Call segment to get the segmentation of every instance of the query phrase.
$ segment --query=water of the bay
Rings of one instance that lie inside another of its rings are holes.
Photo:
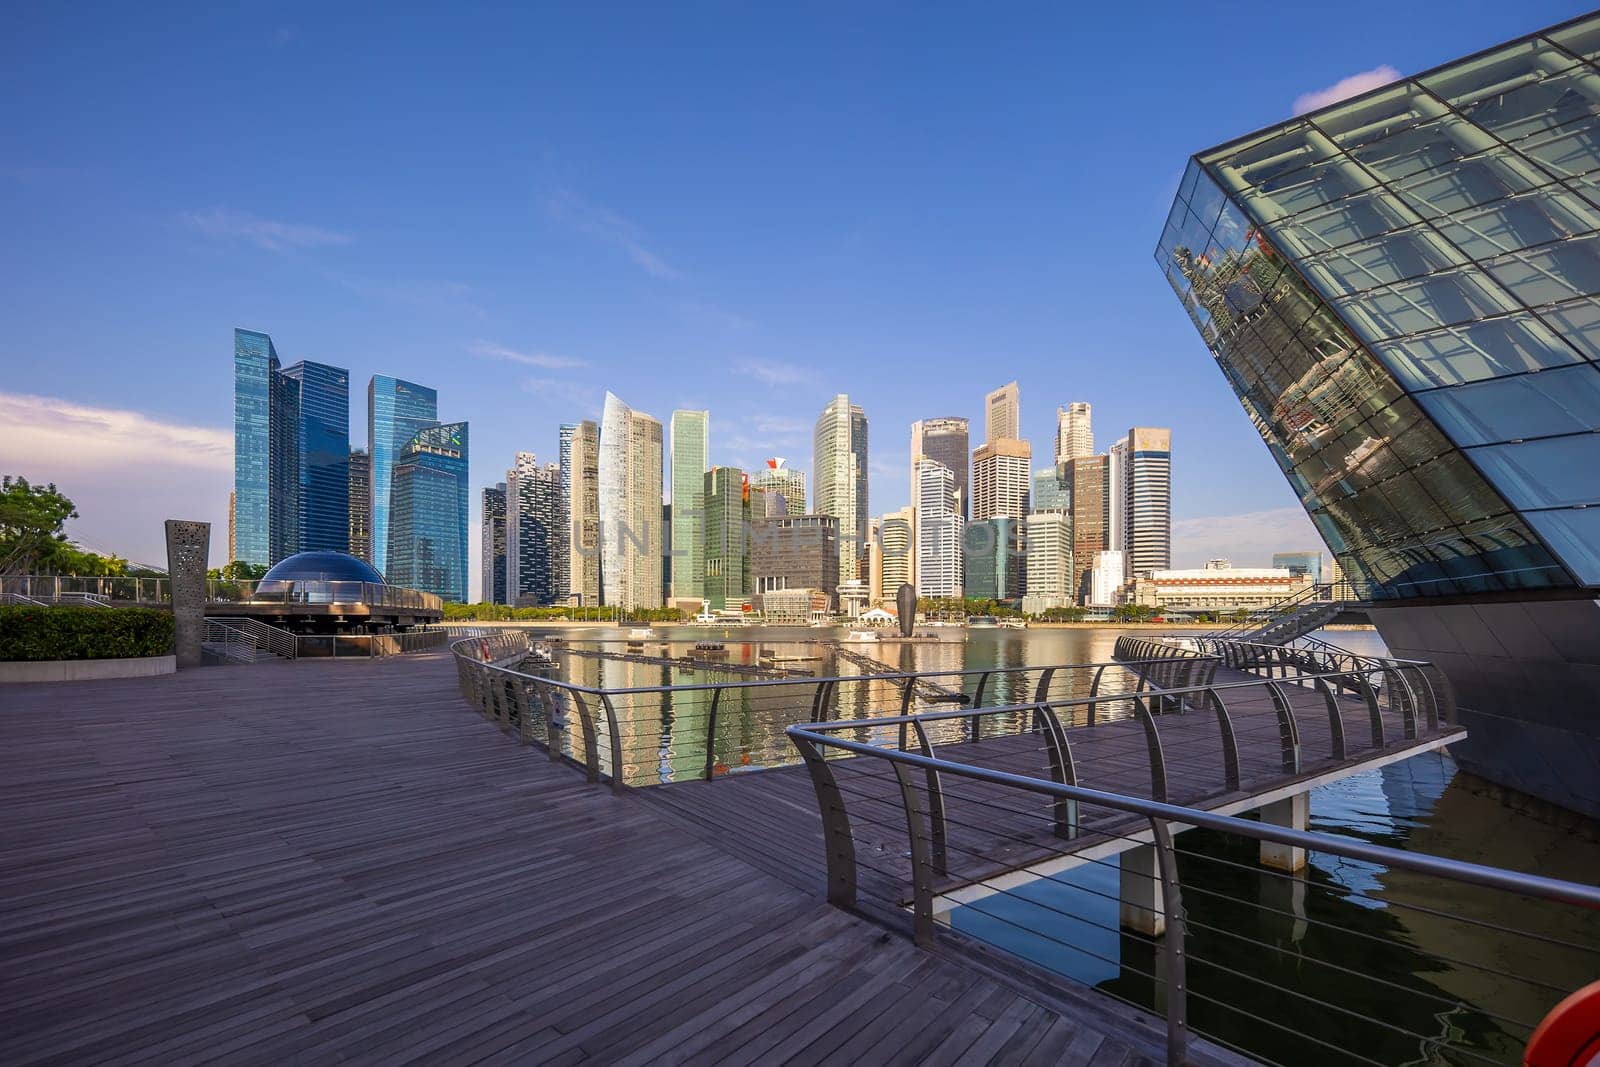
[[[1194,829],[1177,837],[1188,930],[1189,1019],[1195,1030],[1276,1063],[1518,1064],[1530,1029],[1561,996],[1600,975],[1600,916],[1315,852],[1301,880],[1290,880],[1258,866],[1256,842]],[[1402,849],[1588,883],[1600,882],[1600,845],[1511,808],[1477,789],[1445,752],[1427,754],[1315,788],[1311,796],[1311,829]],[[1135,1004],[1161,1010],[1160,957],[1145,940],[1118,933],[1116,867],[1090,864],[974,909],[958,908],[951,921],[959,929]],[[841,646],[897,670],[960,670],[1098,662],[1111,659],[1118,628],[949,629],[938,642]],[[680,655],[698,642],[719,642],[733,663],[768,663],[817,675],[861,673],[860,666],[823,643],[845,634],[804,628],[676,628],[660,630],[647,649],[628,649],[626,630],[565,631],[576,647]],[[623,714],[631,724],[639,784],[702,776],[705,762],[704,701],[682,694],[634,700]],[[791,685],[730,699],[713,738],[717,774],[794,760],[781,730],[816,688],[799,676]],[[607,687],[690,685],[738,677],[728,672],[616,659],[568,657],[564,677]],[[897,713],[899,692],[887,684],[834,707],[837,717]],[[1317,635],[1353,651],[1383,655],[1382,640],[1371,630],[1344,630]],[[1024,686],[997,675],[984,703],[1026,700]],[[949,683],[971,694],[972,677]]]

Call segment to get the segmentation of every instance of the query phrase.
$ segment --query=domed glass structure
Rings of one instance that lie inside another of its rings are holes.
[[[261,579],[263,583],[276,581],[291,582],[354,582],[384,584],[384,577],[368,563],[352,555],[334,551],[307,551],[285,558],[270,568]]]

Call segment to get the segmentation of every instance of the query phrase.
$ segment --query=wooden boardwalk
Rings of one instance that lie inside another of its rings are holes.
[[[619,797],[489,727],[462,700],[447,652],[369,661],[279,663],[195,670],[155,679],[0,689],[0,1063],[575,1062],[1142,1063],[1161,1054],[1159,1028],[1092,995],[1043,988],[1034,976],[915,948],[902,934],[823,904],[819,879],[776,876],[775,865],[664,812],[643,789]],[[791,818],[814,827],[810,797]],[[1229,1062],[1201,1044],[1199,1062]],[[750,822],[727,835],[759,832]]]

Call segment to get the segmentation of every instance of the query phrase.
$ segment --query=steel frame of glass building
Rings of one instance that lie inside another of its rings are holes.
[[[1572,788],[1600,763],[1597,727],[1540,701],[1600,695],[1600,302],[1600,16],[1586,16],[1402,80],[1211,149],[1191,159],[1155,253],[1156,260],[1346,575],[1365,599],[1394,654],[1433,660],[1445,668],[1479,716],[1470,746],[1483,774],[1547,799],[1600,816],[1600,800]]]

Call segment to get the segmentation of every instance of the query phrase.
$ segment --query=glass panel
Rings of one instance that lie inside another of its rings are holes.
[[[1401,200],[1384,190],[1376,189],[1371,192],[1342,200],[1327,208],[1304,214],[1268,227],[1269,233],[1291,253],[1303,258],[1343,245],[1407,227],[1420,220]]]
[[[1347,160],[1338,159],[1273,180],[1262,183],[1259,187],[1241,189],[1237,194],[1255,216],[1267,222],[1312,209],[1373,187],[1375,183],[1371,176]]]
[[[1190,199],[1190,211],[1197,222],[1201,232],[1190,247],[1202,248],[1207,240],[1225,199],[1223,192],[1215,183],[1209,180],[1199,180],[1193,195]]]
[[[1399,190],[1410,206],[1424,217],[1456,213],[1472,207],[1531,189],[1546,182],[1547,178],[1505,149],[1498,150],[1455,162],[1415,176],[1402,183]]]
[[[1600,434],[1589,433],[1514,444],[1495,445],[1472,449],[1469,455],[1515,507],[1538,508],[1600,503]]]
[[[1546,34],[1548,38],[1573,53],[1593,59],[1600,55],[1600,17],[1591,16],[1562,29]]]
[[[1259,187],[1334,156],[1336,148],[1316,130],[1304,123],[1297,123],[1287,129],[1269,134],[1265,138],[1234,151],[1225,159],[1212,163],[1212,169],[1223,186],[1232,191]]]
[[[1230,201],[1225,202],[1213,229],[1211,240],[1212,254],[1242,251],[1246,243],[1246,236],[1250,229],[1250,225],[1243,213]]]
[[[1411,339],[1375,345],[1373,351],[1409,389],[1458,384],[1572,363],[1579,357],[1550,330],[1529,312],[1472,323]],[[1596,323],[1600,340],[1600,323]]]
[[[1539,316],[1565,340],[1589,359],[1600,361],[1600,301],[1588,298],[1540,310]]]
[[[1465,523],[1508,512],[1508,506],[1458,452],[1452,450],[1434,460],[1416,468],[1413,472],[1418,481],[1433,498],[1441,503],[1454,522]]]
[[[1491,260],[1484,267],[1520,299],[1532,306],[1600,292],[1600,237],[1591,236]]]
[[[1490,103],[1522,86],[1538,81],[1573,64],[1573,60],[1536,38],[1504,47],[1484,56],[1419,79],[1419,82],[1470,116],[1470,104],[1479,101]]]
[[[1463,114],[1477,124],[1494,132],[1506,141],[1513,141],[1541,131],[1551,130],[1600,111],[1600,75],[1586,65],[1582,65],[1500,95],[1494,95],[1462,109]]]
[[[1358,147],[1375,143],[1398,133],[1412,129],[1446,114],[1446,110],[1438,101],[1411,82],[1405,82],[1372,97],[1363,97],[1318,114],[1315,124],[1338,145],[1349,151]]]
[[[1201,172],[1201,168],[1197,160],[1191,158],[1187,166],[1178,191],[1178,196],[1186,202],[1192,198],[1194,189]]]
[[[1487,207],[1439,223],[1442,233],[1474,259],[1486,259],[1497,255],[1600,229],[1600,211],[1580,198],[1558,187],[1549,187],[1495,203]]]
[[[1458,270],[1397,284],[1384,291],[1372,292],[1335,301],[1346,321],[1370,341],[1384,340],[1405,334],[1425,332],[1437,328],[1520,309],[1502,293],[1470,270]]]
[[[1586,431],[1600,427],[1600,370],[1588,363],[1553,370],[1421,393],[1415,398],[1458,445],[1464,446]]]
[[[1354,151],[1352,155],[1385,181],[1395,181],[1424,170],[1435,169],[1453,160],[1495,148],[1496,140],[1476,127],[1453,115],[1422,127],[1398,133],[1387,139]]]
[[[1537,135],[1517,145],[1517,150],[1560,177],[1575,177],[1600,169],[1600,120],[1592,116],[1547,135]]]
[[[1525,517],[1541,537],[1556,553],[1582,584],[1590,586],[1600,586],[1600,507],[1551,511],[1528,512]]]
[[[1441,241],[1431,227],[1419,226],[1411,229],[1326,254],[1305,264],[1303,269],[1308,279],[1330,297],[1362,291],[1464,263],[1463,257]]]

